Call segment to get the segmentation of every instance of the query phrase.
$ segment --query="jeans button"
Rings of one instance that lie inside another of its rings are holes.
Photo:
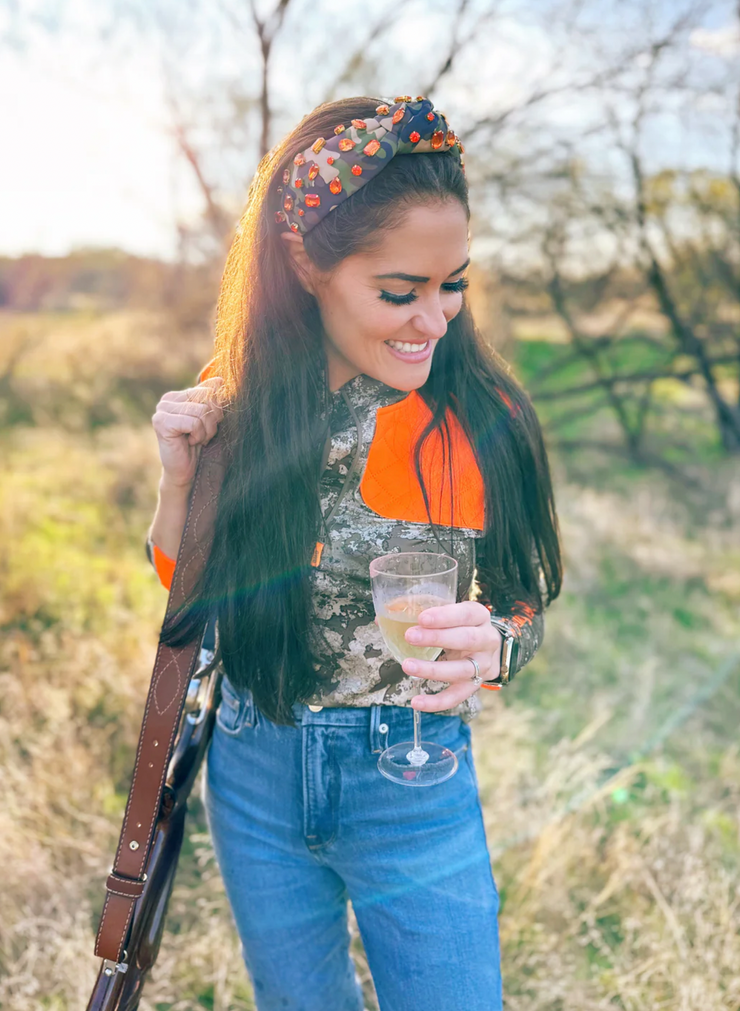
[[[387,733],[389,728],[387,724],[385,723],[380,723],[378,729],[380,733]]]

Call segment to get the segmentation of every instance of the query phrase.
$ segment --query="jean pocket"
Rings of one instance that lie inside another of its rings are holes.
[[[229,735],[236,736],[246,726],[254,726],[255,708],[251,691],[239,692],[232,684],[224,672],[220,681],[221,694],[221,700],[216,711],[216,722],[220,730]]]

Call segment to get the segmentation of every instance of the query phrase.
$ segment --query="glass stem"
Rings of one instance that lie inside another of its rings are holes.
[[[417,709],[413,709],[414,725],[414,749],[418,751],[421,747],[421,712]],[[417,693],[418,695],[422,695],[421,686],[420,686]]]

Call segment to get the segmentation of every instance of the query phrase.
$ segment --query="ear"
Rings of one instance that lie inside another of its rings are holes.
[[[289,255],[300,284],[308,292],[315,295],[315,289],[313,281],[314,269],[305,249],[302,235],[292,232],[281,232],[280,237],[287,245]]]

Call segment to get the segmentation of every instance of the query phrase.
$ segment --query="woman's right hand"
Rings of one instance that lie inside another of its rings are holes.
[[[158,441],[160,457],[163,468],[162,480],[169,485],[189,489],[193,482],[201,450],[215,435],[223,414],[219,396],[223,381],[221,377],[213,376],[194,387],[181,391],[166,392],[161,398],[152,417],[152,422]]]

